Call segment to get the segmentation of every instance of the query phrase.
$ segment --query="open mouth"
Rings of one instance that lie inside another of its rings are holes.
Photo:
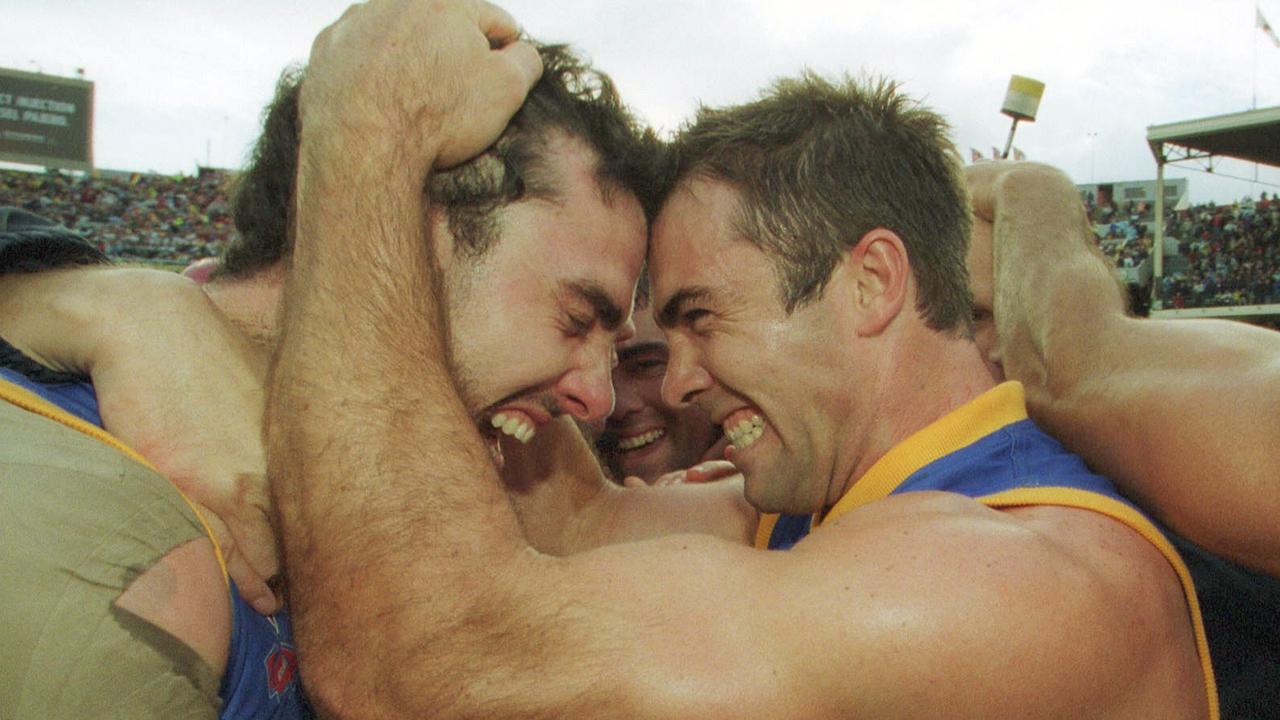
[[[494,463],[500,471],[505,466],[505,458],[501,444],[502,437],[510,437],[526,445],[535,435],[539,423],[525,411],[512,408],[504,408],[492,414],[487,425],[482,423],[480,429]]]
[[[723,426],[730,446],[734,452],[740,452],[753,444],[763,435],[766,424],[763,418],[757,411],[748,408],[744,408],[731,413],[724,421]]]
[[[717,439],[703,454],[699,459],[699,463],[703,462],[719,460],[724,460],[726,451],[731,442],[728,435],[724,433],[722,426],[716,426],[717,435]]]
[[[505,409],[494,414],[490,421],[491,426],[502,434],[512,437],[523,443],[528,443],[536,433],[537,426],[534,420],[522,411],[511,409]]]
[[[660,427],[652,430],[633,436],[627,438],[619,439],[616,445],[616,450],[620,452],[628,452],[642,449],[651,445],[666,435],[666,431]]]

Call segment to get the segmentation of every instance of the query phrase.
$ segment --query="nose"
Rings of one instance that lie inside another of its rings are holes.
[[[662,386],[662,397],[664,402],[672,408],[677,408],[688,405],[700,393],[711,387],[713,380],[707,371],[699,364],[696,352],[688,343],[678,338],[669,338],[669,354],[667,367]]]
[[[562,408],[576,418],[585,422],[595,422],[607,418],[614,410],[614,391],[612,381],[612,370],[615,358],[612,341],[600,347],[583,347],[579,354],[581,359],[558,380],[555,390]]]
[[[610,416],[610,420],[619,420],[634,412],[640,411],[645,404],[641,395],[637,380],[627,377],[625,372],[616,368],[613,374],[613,385],[616,398],[613,411]]]

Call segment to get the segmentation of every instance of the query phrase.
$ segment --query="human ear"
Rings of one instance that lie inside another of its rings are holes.
[[[855,330],[859,336],[867,337],[880,334],[901,313],[906,301],[910,277],[910,267],[905,245],[897,234],[885,228],[875,228],[864,235],[854,247],[846,251],[841,268],[851,282],[853,308],[855,316]]]

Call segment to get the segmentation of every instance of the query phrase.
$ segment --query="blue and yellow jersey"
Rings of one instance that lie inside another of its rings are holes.
[[[1138,532],[1161,552],[1176,572],[1188,603],[1212,718],[1219,718],[1216,683],[1196,590],[1184,561],[1159,528],[1117,492],[1108,480],[1089,471],[1082,461],[1038,428],[1027,416],[1022,385],[1008,381],[985,393],[907,438],[883,456],[822,516],[767,515],[762,518],[756,537],[757,548],[787,550],[815,529],[849,511],[894,494],[918,491],[945,491],[967,496],[995,509],[1044,504],[1085,509],[1107,515]]]

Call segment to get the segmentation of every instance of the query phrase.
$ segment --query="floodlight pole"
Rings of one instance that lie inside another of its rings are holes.
[[[1012,118],[1012,123],[1004,149],[1001,155],[1001,159],[1007,159],[1010,151],[1018,123],[1023,119],[1034,123],[1044,88],[1044,83],[1027,77],[1013,75],[1010,80],[1003,106],[1000,112]]]
[[[1000,159],[1008,159],[1009,154],[1018,124],[1020,118],[1016,117],[1013,117],[1011,126],[1005,146]]]
[[[1163,142],[1157,157],[1157,177],[1155,207],[1155,230],[1153,234],[1153,246],[1152,250],[1153,268],[1153,273],[1151,295],[1151,309],[1156,310],[1162,309],[1164,305],[1164,299],[1161,293],[1164,270],[1164,232],[1165,228],[1164,215],[1164,175],[1165,167]]]

